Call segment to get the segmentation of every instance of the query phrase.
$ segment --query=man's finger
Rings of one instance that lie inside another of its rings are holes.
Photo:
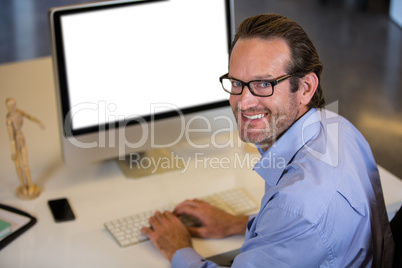
[[[154,232],[152,228],[147,227],[143,227],[141,230],[142,233],[149,237],[154,233],[152,232]]]
[[[188,227],[187,229],[191,235],[191,236],[196,237],[202,238],[205,237],[204,232],[203,233],[204,228],[202,227]]]

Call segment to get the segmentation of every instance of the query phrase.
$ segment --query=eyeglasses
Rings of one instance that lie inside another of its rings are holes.
[[[268,97],[273,95],[274,91],[274,86],[280,83],[293,76],[295,74],[287,75],[283,76],[273,81],[263,80],[253,80],[246,83],[246,82],[228,77],[228,73],[219,78],[223,88],[226,92],[232,95],[241,95],[245,86],[247,86],[252,94],[252,95],[260,97]]]

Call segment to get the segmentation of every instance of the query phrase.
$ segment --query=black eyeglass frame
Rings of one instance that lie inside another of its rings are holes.
[[[273,95],[274,93],[274,86],[275,86],[291,77],[292,77],[296,74],[286,75],[285,75],[277,79],[272,81],[266,80],[254,80],[247,82],[247,83],[237,79],[231,78],[228,76],[228,72],[219,78],[221,84],[224,91],[232,95],[241,95],[243,92],[245,86],[247,86],[252,95],[259,97],[269,97]],[[269,95],[262,95],[256,94],[250,86],[251,85],[249,84],[255,82],[261,82],[270,83],[272,87],[272,93]],[[222,81],[223,79],[227,79],[234,80],[241,83],[242,87],[242,90],[238,93],[234,93],[229,91],[224,88]]]

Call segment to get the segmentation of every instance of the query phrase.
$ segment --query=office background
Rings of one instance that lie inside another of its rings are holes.
[[[247,17],[261,13],[277,13],[285,15],[301,24],[314,42],[325,66],[322,81],[327,103],[352,122],[363,134],[370,144],[377,162],[398,177],[402,179],[402,35],[402,29],[389,19],[389,1],[384,0],[235,0],[235,17],[237,25]],[[91,2],[83,0],[55,0],[51,1],[41,0],[30,1],[22,0],[0,0],[0,64],[22,61],[51,55],[47,17],[48,8],[54,6]],[[1,95],[2,99],[9,97]]]

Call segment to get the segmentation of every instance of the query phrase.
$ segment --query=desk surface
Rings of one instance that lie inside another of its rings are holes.
[[[235,187],[243,187],[253,194],[258,202],[264,191],[263,182],[251,169],[254,155],[250,155],[250,161],[243,165],[220,167],[209,161],[198,162],[194,152],[184,146],[175,149],[180,153],[192,157],[192,163],[185,172],[179,171],[138,179],[126,179],[113,161],[76,168],[67,167],[61,162],[56,103],[50,57],[29,61],[0,65],[0,99],[4,101],[8,96],[16,98],[18,107],[37,117],[47,126],[43,131],[35,124],[25,120],[23,130],[26,136],[30,166],[33,179],[42,189],[41,195],[36,199],[29,201],[17,199],[15,193],[18,182],[11,157],[6,130],[0,131],[0,168],[0,202],[23,210],[37,217],[38,223],[0,252],[0,263],[2,267],[72,267],[80,266],[101,267],[170,267],[169,263],[162,257],[149,241],[123,249],[119,247],[104,229],[103,223],[112,219],[164,205],[169,202],[178,202],[186,198],[191,198]],[[201,255],[207,257],[238,248],[242,243],[244,236],[235,236],[226,239],[218,240],[212,239],[206,240],[194,239],[194,246]],[[384,191],[385,201],[391,213],[402,203],[402,181],[380,167],[380,173]],[[46,201],[67,196],[77,217],[75,221],[55,224]],[[241,146],[227,149],[211,149],[202,151],[200,157],[221,159],[225,157],[233,158],[235,154],[244,155],[246,150]],[[0,108],[0,125],[5,126],[6,109],[4,103]]]

